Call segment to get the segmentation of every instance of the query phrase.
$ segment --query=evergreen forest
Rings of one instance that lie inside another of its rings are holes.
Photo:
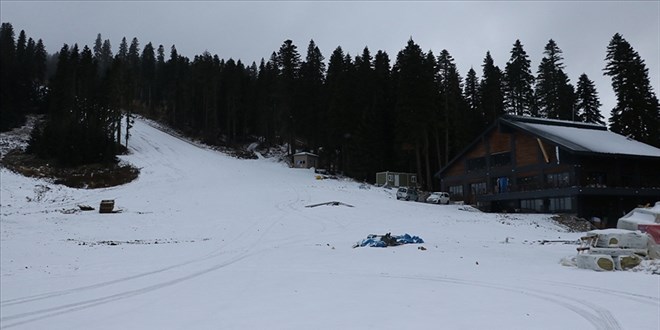
[[[349,55],[339,46],[326,58],[312,39],[302,50],[289,39],[260,62],[244,63],[239,59],[223,59],[207,52],[188,58],[178,53],[175,46],[167,47],[123,38],[116,49],[99,34],[91,46],[64,45],[53,54],[46,53],[42,40],[34,40],[21,30],[17,36],[11,23],[2,23],[0,30],[0,129],[4,131],[23,124],[27,114],[44,114],[47,119],[33,130],[28,151],[62,166],[116,162],[116,156],[130,144],[132,117],[138,115],[160,121],[186,135],[211,145],[239,148],[256,140],[264,146],[286,145],[289,153],[307,151],[319,154],[322,168],[373,183],[376,171],[395,171],[417,173],[422,188],[429,190],[438,185],[433,175],[466,147],[501,115],[508,114],[605,124],[597,89],[586,74],[579,75],[574,86],[566,73],[561,49],[553,39],[547,41],[539,66],[534,69],[520,39],[513,42],[509,61],[499,67],[487,51],[479,68],[461,75],[451,54],[443,49],[437,54],[424,50],[410,38],[397,55],[365,48],[358,56]],[[610,113],[608,127],[613,131],[660,148],[660,109],[643,59],[620,34],[615,34],[606,49],[603,73],[610,78],[618,102]]]

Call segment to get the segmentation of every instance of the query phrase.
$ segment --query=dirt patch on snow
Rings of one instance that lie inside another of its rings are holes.
[[[25,176],[46,179],[54,183],[76,188],[86,188],[90,189],[116,186],[128,183],[136,179],[140,170],[128,164],[92,164],[74,167],[60,167],[54,166],[47,160],[41,159],[34,155],[25,153],[32,129],[43,117],[29,116],[24,126],[0,134],[0,165],[12,171]]]
[[[597,229],[593,224],[585,219],[574,216],[576,215],[566,214],[560,214],[552,217],[552,219],[560,225],[566,228],[571,232],[586,232],[593,229]]]
[[[6,154],[1,161],[2,165],[10,170],[25,176],[39,178],[48,179],[54,183],[63,185],[74,188],[83,188],[90,189],[110,187],[125,184],[134,180],[139,176],[139,169],[127,164],[93,164],[74,167],[58,167],[50,165],[48,161],[39,158],[34,155],[28,154],[19,149],[14,149]]]

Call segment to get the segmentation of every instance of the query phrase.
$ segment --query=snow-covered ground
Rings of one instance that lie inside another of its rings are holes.
[[[463,206],[449,206],[397,201],[394,192],[345,180],[316,180],[313,171],[288,168],[274,159],[240,160],[166,134],[144,120],[136,120],[130,145],[132,153],[122,159],[142,169],[139,179],[123,186],[96,190],[73,189],[19,176],[1,168],[1,246],[0,328],[12,329],[439,329],[660,329],[660,277],[647,272],[597,272],[561,265],[559,260],[576,254],[576,245],[556,243],[540,244],[540,240],[576,240],[583,234],[566,232],[543,215],[484,214]],[[351,247],[367,235],[388,233],[419,235],[426,243],[385,248]],[[73,212],[79,203],[97,207],[102,199],[114,199],[121,213]],[[339,201],[355,206],[304,206],[329,201]]]

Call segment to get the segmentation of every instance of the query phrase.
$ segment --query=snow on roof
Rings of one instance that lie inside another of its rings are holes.
[[[563,121],[556,121],[546,124],[538,123],[543,121],[527,122],[514,120],[508,122],[527,131],[549,140],[570,150],[581,152],[586,152],[608,154],[660,157],[660,149],[609,131],[603,129],[602,126],[595,126],[591,128],[587,126],[574,127],[559,125]]]
[[[318,157],[318,155],[312,153],[306,152],[299,152],[293,155],[296,156],[302,156],[307,155],[311,156]]]

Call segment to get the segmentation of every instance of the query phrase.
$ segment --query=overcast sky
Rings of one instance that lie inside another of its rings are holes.
[[[431,50],[437,55],[445,48],[453,56],[463,78],[472,66],[479,76],[486,51],[490,51],[497,65],[503,70],[516,39],[520,39],[531,61],[534,76],[543,55],[543,49],[550,38],[554,39],[563,53],[566,70],[574,86],[581,73],[586,73],[595,83],[603,105],[600,112],[607,118],[615,102],[609,77],[602,76],[606,48],[613,35],[618,32],[627,40],[646,62],[654,92],[658,93],[660,82],[660,1],[495,1],[455,2],[433,1],[207,1],[101,1],[0,1],[1,22],[11,22],[17,34],[21,29],[34,39],[43,39],[49,54],[58,51],[64,43],[92,46],[97,34],[101,32],[103,40],[110,39],[115,53],[122,37],[138,38],[141,48],[148,42],[164,45],[169,56],[169,47],[174,44],[181,55],[191,58],[207,50],[223,59],[239,59],[248,65],[270,56],[287,39],[292,39],[304,59],[309,41],[313,39],[327,60],[338,45],[353,56],[360,55],[366,45],[374,55],[378,50],[387,51],[393,64],[397,54],[411,37],[425,51]]]

